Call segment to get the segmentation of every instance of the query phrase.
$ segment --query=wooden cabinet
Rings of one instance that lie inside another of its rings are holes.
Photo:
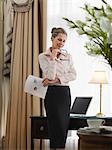
[[[44,139],[48,139],[48,130],[47,121],[47,117],[39,116],[41,117],[33,117],[35,116],[31,117],[31,149],[33,150],[34,148],[34,141],[32,140],[37,139],[42,139],[40,140]],[[41,142],[39,143],[41,144]],[[39,146],[41,147],[41,145]]]
[[[79,131],[77,132],[79,133],[77,133],[79,137],[79,142],[78,144],[79,150],[112,150],[112,134],[106,134],[86,133],[87,132],[83,133]]]
[[[31,135],[33,138],[42,139],[48,139],[48,130],[47,121],[47,117],[40,117],[36,118],[38,117],[33,117],[33,119],[31,121],[31,132],[32,130]]]

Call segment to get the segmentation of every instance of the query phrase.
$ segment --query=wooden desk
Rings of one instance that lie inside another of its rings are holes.
[[[40,149],[42,149],[42,139],[47,139],[49,138],[48,135],[47,119],[47,117],[43,116],[31,116],[31,149],[33,150],[34,148],[34,144],[33,140],[36,139],[41,139],[40,142]],[[86,121],[88,117],[72,116],[70,118],[69,130],[79,130],[77,129],[82,128],[88,126],[87,123],[87,121]],[[112,124],[112,118],[108,118],[107,120],[106,118],[106,123],[107,121],[110,126],[110,121]]]
[[[31,116],[31,149],[33,150],[34,148],[34,144],[33,140],[36,139],[41,139],[40,142],[40,150],[42,150],[42,139],[46,139],[50,138],[48,136],[48,130],[47,121],[47,117],[43,116]],[[88,126],[87,123],[85,119],[83,120],[82,120],[79,118],[75,118],[75,120],[72,116],[70,119],[69,130],[76,130],[80,128],[78,127],[83,127]]]
[[[80,132],[80,129],[77,133],[79,137],[78,150],[112,150],[112,134],[102,134],[98,133],[100,134],[96,133]]]

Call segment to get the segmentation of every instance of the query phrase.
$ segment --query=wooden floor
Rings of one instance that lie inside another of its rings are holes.
[[[76,131],[69,131],[66,144],[66,149],[64,150],[78,150],[78,137]],[[34,141],[35,145],[35,146],[34,150],[50,150],[49,147],[49,140],[42,140],[42,146],[40,149],[40,140],[35,139],[35,143]]]

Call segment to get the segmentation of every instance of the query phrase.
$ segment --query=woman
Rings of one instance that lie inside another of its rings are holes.
[[[65,147],[68,129],[69,121],[70,108],[71,102],[71,98],[70,89],[68,85],[69,81],[75,80],[76,78],[76,73],[72,60],[71,55],[69,54],[64,50],[62,50],[63,45],[64,46],[67,39],[67,35],[66,31],[62,28],[53,28],[51,32],[52,36],[51,34],[52,45],[45,53],[41,53],[39,56],[39,61],[40,67],[42,70],[44,76],[43,83],[44,86],[48,86],[47,92],[46,94],[44,103],[45,105],[46,114],[48,118],[48,130],[50,142],[50,148],[54,150],[63,150]]]

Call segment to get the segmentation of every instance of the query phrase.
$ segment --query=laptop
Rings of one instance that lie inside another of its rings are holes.
[[[92,97],[76,97],[70,111],[70,116],[72,114],[80,116],[78,115],[83,115],[81,116],[86,115],[87,110],[92,99]]]

